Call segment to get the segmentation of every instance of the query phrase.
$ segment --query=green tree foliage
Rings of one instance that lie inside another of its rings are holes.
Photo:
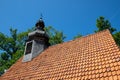
[[[12,29],[11,27],[10,32],[11,35],[9,36],[5,35],[2,33],[0,33],[0,42],[1,40],[0,45],[0,51],[2,51],[0,57],[0,75],[1,75],[3,74],[5,69],[7,69],[13,64],[23,55],[24,51],[25,43],[28,37],[27,38],[28,33],[34,30],[35,28],[34,26],[33,28],[26,31],[25,32],[17,33],[17,29]],[[50,26],[51,27],[46,27],[45,29],[49,36],[50,37],[49,42],[52,46],[53,45],[64,42],[65,37],[63,33],[64,32],[58,31],[52,27]]]
[[[9,55],[6,53],[2,53],[1,55],[1,59],[4,60],[8,60],[9,59]]]
[[[96,22],[96,27],[97,25],[98,30],[94,32],[98,32],[106,29],[110,29],[109,30],[112,34],[115,30],[116,32],[116,29],[112,27],[109,21],[107,20],[105,20],[105,18],[101,16],[101,17],[98,18]]]
[[[79,38],[83,36],[81,34],[77,34],[77,35],[72,38],[74,39]]]
[[[120,46],[120,31],[118,33],[117,31],[114,35],[113,33],[113,37],[117,45]]]
[[[17,29],[12,29],[11,27],[10,32],[10,36],[5,35],[2,33],[0,33],[0,41],[1,39],[0,45],[0,49],[2,52],[1,51],[0,62],[0,66],[1,64],[0,69],[0,75],[3,74],[4,70],[7,69],[13,64],[22,56],[24,49],[24,45],[26,38],[27,40],[27,35],[29,31],[23,32],[18,34],[17,31]]]
[[[8,54],[11,59],[12,57],[12,56],[15,52],[16,54],[16,50],[17,51],[24,48],[23,45],[27,37],[28,30],[27,32],[24,32],[17,34],[17,29],[12,29],[11,27],[10,32],[11,36],[7,36],[2,33],[0,33],[0,40],[1,38],[0,46],[0,50],[1,50],[7,54],[7,56]]]
[[[109,30],[113,36],[114,39],[117,45],[120,46],[120,32],[114,32],[116,33],[112,33],[117,30],[116,29],[112,27],[109,21],[107,19],[106,21],[104,17],[99,17],[96,22],[96,27],[97,25],[98,30],[94,32],[96,32],[101,31],[106,29],[110,29]]]
[[[49,40],[50,45],[53,45],[64,42],[64,40],[66,37],[63,33],[63,32],[57,30],[50,26],[48,27],[46,27],[45,30],[49,36],[50,39]]]

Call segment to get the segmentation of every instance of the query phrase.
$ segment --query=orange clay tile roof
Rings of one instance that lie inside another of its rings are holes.
[[[4,73],[0,79],[1,80],[120,80],[120,51],[118,47],[115,43],[113,38],[108,30],[106,30],[90,35],[67,42],[56,45],[50,47],[44,51],[38,56],[32,60],[33,61],[23,63],[21,57],[5,74]]]

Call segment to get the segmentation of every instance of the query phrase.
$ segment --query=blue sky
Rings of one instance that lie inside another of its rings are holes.
[[[119,3],[120,5],[120,0],[0,0],[0,32],[1,32],[7,35],[9,34],[9,31],[10,27],[17,29],[18,29],[19,32],[25,31],[30,28],[34,26],[37,21],[39,20],[41,13],[43,14],[43,18],[46,26],[52,26],[56,29],[65,32],[63,33],[67,36],[66,41],[71,40],[73,37],[74,36],[78,34],[78,33],[84,35],[92,34],[97,29],[96,26],[96,20],[99,16],[103,16],[110,21],[113,27],[120,31],[120,8]]]

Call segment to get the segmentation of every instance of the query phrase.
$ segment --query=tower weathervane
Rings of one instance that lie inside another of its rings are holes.
[[[43,17],[42,13],[41,12],[40,19],[44,18]]]

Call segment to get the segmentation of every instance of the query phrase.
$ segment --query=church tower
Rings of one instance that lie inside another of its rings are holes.
[[[38,19],[38,21],[35,25],[35,31],[28,33],[28,39],[26,43],[24,54],[23,60],[21,61],[25,62],[30,61],[35,57],[41,53],[43,51],[49,46],[49,38],[44,29],[45,25],[43,20],[41,17],[39,21]]]

